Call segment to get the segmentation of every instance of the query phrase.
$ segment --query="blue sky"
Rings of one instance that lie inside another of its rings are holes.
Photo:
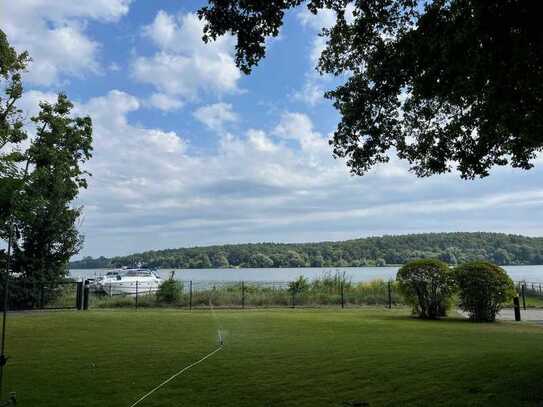
[[[202,23],[193,15],[204,1],[93,0],[77,2],[66,0],[31,0],[5,3],[0,18],[0,25],[18,50],[28,50],[34,59],[25,78],[26,93],[20,107],[33,114],[39,100],[53,100],[57,91],[65,91],[76,104],[75,113],[92,115],[94,123],[94,156],[86,168],[93,174],[88,187],[75,204],[85,206],[80,228],[86,239],[82,255],[114,255],[152,249],[240,242],[338,240],[373,235],[445,231],[496,231],[534,235],[542,235],[543,175],[538,166],[529,172],[499,167],[485,180],[463,181],[454,173],[420,180],[408,172],[406,164],[395,159],[363,177],[351,177],[343,161],[333,159],[327,141],[339,117],[322,93],[342,80],[319,76],[313,68],[324,41],[317,35],[320,27],[331,25],[335,16],[329,11],[313,16],[302,7],[289,13],[279,38],[268,40],[268,55],[249,77],[242,74],[233,64],[233,39],[227,36],[208,46],[200,42]]]

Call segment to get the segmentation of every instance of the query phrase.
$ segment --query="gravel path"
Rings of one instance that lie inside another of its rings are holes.
[[[521,307],[521,321],[527,321],[537,323],[543,325],[543,309],[531,309],[523,310]],[[514,314],[514,310],[511,308],[505,308],[499,313],[497,317],[498,320],[513,321],[515,320]],[[458,314],[462,315],[468,319],[468,314],[460,310],[457,310]]]
[[[543,324],[543,309],[529,309],[525,310],[521,309],[521,321],[528,321]],[[498,316],[498,319],[503,320],[514,320],[514,311],[512,308],[508,308],[502,310]]]

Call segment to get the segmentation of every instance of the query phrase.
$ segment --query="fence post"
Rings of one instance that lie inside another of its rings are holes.
[[[526,292],[525,294],[526,288],[526,283],[524,282],[521,289],[522,291],[523,309],[526,310]]]
[[[82,306],[83,302],[82,300],[83,292],[83,283],[82,281],[78,281],[76,287],[76,309],[78,310],[82,310]]]
[[[192,295],[193,285],[192,280],[190,280],[189,285],[189,311],[193,310],[192,309]]]
[[[135,307],[137,311],[138,308],[138,294],[139,282],[140,281],[136,280],[136,290],[135,303]]]
[[[387,285],[388,291],[388,308],[391,309],[392,307],[392,300],[391,285],[391,281],[389,280]]]
[[[341,308],[344,309],[344,281],[341,281],[340,290],[341,288]]]
[[[45,290],[44,284],[42,284],[40,290],[40,308],[43,309],[44,307],[44,288]]]
[[[514,298],[514,307],[515,321],[521,321],[520,307],[518,293]]]
[[[241,286],[242,296],[241,300],[242,298],[242,309],[246,308],[245,307],[245,290],[244,281],[241,281]]]
[[[83,310],[88,310],[89,304],[89,298],[90,294],[89,285],[87,280],[85,280],[83,294]]]

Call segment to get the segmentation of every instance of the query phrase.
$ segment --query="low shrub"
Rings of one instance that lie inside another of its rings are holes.
[[[464,263],[455,269],[455,277],[458,288],[459,306],[463,311],[469,313],[470,319],[474,321],[485,322],[493,322],[504,303],[507,303],[514,296],[514,286],[513,282],[507,274],[504,269],[494,264],[483,261]]]
[[[301,276],[299,276],[297,280],[292,281],[288,284],[288,288],[289,292],[296,294],[298,294],[304,292],[310,288],[310,285],[308,281],[305,277]]]
[[[450,299],[454,284],[453,275],[447,264],[435,259],[424,259],[409,262],[399,269],[396,277],[400,290],[404,296],[406,303],[412,305],[414,312],[420,317],[426,319],[435,319],[446,315],[447,310],[450,305]]]
[[[183,290],[183,286],[182,282],[172,279],[168,279],[161,284],[156,294],[157,302],[167,304],[175,304],[179,302],[182,296]]]

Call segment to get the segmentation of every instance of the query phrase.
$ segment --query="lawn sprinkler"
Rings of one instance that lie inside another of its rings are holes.
[[[218,343],[220,347],[224,346],[224,339],[221,331],[219,328],[218,333]]]

